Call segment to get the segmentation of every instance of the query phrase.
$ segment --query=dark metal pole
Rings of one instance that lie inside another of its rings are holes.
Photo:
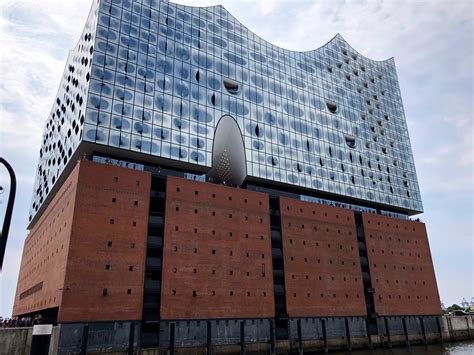
[[[350,351],[352,351],[351,338],[351,336],[349,322],[348,318],[345,318],[345,326],[347,342],[347,349]]]
[[[327,333],[326,330],[326,323],[325,319],[321,319],[321,324],[323,336],[323,349],[326,354],[328,351]]]
[[[175,323],[170,323],[170,342],[169,351],[170,355],[174,355],[175,353]]]
[[[427,340],[423,317],[420,317],[419,319],[422,332],[423,340],[424,345],[427,345]]]
[[[270,353],[273,355],[275,354],[275,339],[274,328],[274,324],[272,319],[269,320],[270,332]]]
[[[10,227],[16,191],[16,178],[13,169],[10,165],[4,158],[0,157],[0,162],[5,166],[9,173],[10,177],[10,188],[7,206],[6,210],[3,224],[0,237],[0,271],[2,270],[7,241]]]
[[[246,351],[245,336],[245,320],[242,320],[240,323],[240,355],[245,355]]]
[[[405,336],[406,344],[409,348],[410,344],[409,337],[407,329],[406,320],[406,318],[404,317],[402,317],[402,322],[404,334]]]
[[[298,346],[299,354],[302,355],[303,353],[302,333],[301,323],[301,319],[300,317],[297,321],[297,328],[298,342]]]
[[[82,355],[86,355],[87,353],[88,336],[89,330],[89,326],[88,324],[84,324],[83,329],[81,343],[81,349],[80,354]]]
[[[369,320],[369,317],[367,317],[366,320],[366,329],[368,341],[368,345],[371,350],[373,347],[372,339],[371,336],[371,332]]]
[[[440,317],[436,317],[436,322],[437,328],[440,338],[441,343],[443,343],[444,342],[443,337],[440,321]]]
[[[130,324],[129,335],[129,342],[128,351],[128,355],[133,355],[134,353],[134,346],[135,328],[135,322],[132,321]]]
[[[387,344],[390,349],[392,347],[390,333],[389,325],[387,317],[384,317],[385,328],[387,340]]]
[[[211,355],[212,353],[212,326],[211,321],[207,321],[207,355]]]

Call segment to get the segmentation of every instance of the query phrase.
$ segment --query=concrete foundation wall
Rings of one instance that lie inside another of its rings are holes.
[[[32,328],[7,328],[3,329],[0,329],[0,355],[28,355],[30,352],[32,336]]]
[[[82,347],[83,341],[87,342],[87,353],[98,353],[127,352],[129,345],[129,339],[131,322],[99,322],[95,323],[82,323],[62,324],[57,350],[56,354],[64,354],[79,353]],[[135,323],[134,342],[134,348],[138,348],[139,344],[138,342],[140,331],[139,323]],[[87,333],[87,339],[84,338],[84,333]]]
[[[29,327],[27,328],[0,328],[0,355],[29,355],[31,350],[32,336],[33,327]],[[59,336],[59,327],[53,327],[53,331],[51,336],[50,345],[50,349],[49,354],[52,355],[56,354],[57,345],[57,341]]]
[[[207,346],[207,338],[208,322],[210,323],[211,337],[211,342],[212,346],[230,345],[240,344],[241,330],[241,323],[244,323],[245,342],[248,344],[255,343],[266,343],[270,342],[270,319],[247,319],[247,320],[233,319],[229,320],[200,320],[166,322],[162,322],[160,326],[160,347],[165,348],[170,348],[170,327],[173,323],[175,327],[175,347],[203,347]]]
[[[417,316],[393,317],[378,318],[377,326],[379,334],[368,339],[364,317],[347,317],[350,334],[350,342],[346,335],[345,317],[312,318],[293,318],[289,320],[289,340],[275,342],[275,348],[278,352],[297,351],[301,344],[303,351],[323,350],[325,345],[330,349],[366,348],[370,346],[377,347],[403,346],[407,343],[403,323],[404,318],[410,344],[424,343],[421,318]],[[207,339],[207,320],[198,321],[161,322],[160,349],[140,349],[139,353],[149,355],[162,353],[170,348],[170,324],[175,324],[175,346],[176,354],[205,354]],[[130,322],[109,322],[105,323],[90,323],[87,335],[87,353],[126,354],[129,342]],[[443,342],[474,339],[474,316],[441,317],[425,316],[423,322],[427,344],[440,342],[439,328],[441,330]],[[213,352],[217,354],[240,352],[240,329],[242,320],[210,320]],[[85,324],[77,323],[75,324],[63,324],[54,328],[50,344],[50,354],[62,354],[79,353],[81,348]],[[0,355],[29,355],[31,346],[32,328],[0,328]],[[247,351],[269,352],[271,345],[270,319],[245,320],[245,342]],[[139,347],[139,323],[135,322],[134,346],[135,352]],[[298,333],[298,321],[301,321],[301,343]],[[323,318],[326,326],[326,345],[324,341]],[[389,334],[386,333],[385,319],[387,319]]]
[[[446,340],[469,339],[474,339],[474,316],[456,316],[454,317],[442,317],[441,321],[443,332],[443,336]]]
[[[322,350],[326,347],[330,349],[361,348],[368,344],[365,317],[329,317],[327,318],[310,318],[290,319],[289,323],[290,333],[290,338],[292,347],[299,347],[298,340],[298,320],[300,320],[301,326],[302,348],[308,351],[313,351]],[[346,318],[349,334],[347,338],[346,326]],[[325,336],[323,328],[325,326]],[[326,335],[326,341],[324,338]]]

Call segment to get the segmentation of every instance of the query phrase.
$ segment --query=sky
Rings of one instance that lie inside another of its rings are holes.
[[[446,306],[474,297],[474,237],[474,182],[473,108],[474,62],[474,8],[471,0],[386,0],[382,1],[360,0],[211,0],[206,1],[176,0],[182,4],[200,6],[221,4],[248,28],[271,43],[292,50],[310,50],[322,46],[338,32],[360,53],[374,60],[395,59],[425,213],[419,216],[426,224],[441,299]],[[43,128],[58,88],[69,50],[74,47],[81,34],[92,0],[41,0],[41,7],[36,0],[1,0],[0,5],[0,155],[9,161],[15,170],[17,179],[17,194],[4,265],[0,278],[0,316],[11,315],[31,199]],[[7,191],[0,195],[0,221],[3,222],[9,185],[6,171],[0,166],[0,183]]]

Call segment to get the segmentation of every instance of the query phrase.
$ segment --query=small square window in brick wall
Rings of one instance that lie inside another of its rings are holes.
[[[363,220],[369,264],[373,287],[375,291],[374,298],[376,311],[381,315],[433,315],[440,314],[441,310],[438,291],[425,226],[422,222],[406,221],[389,217],[369,214],[363,214]]]
[[[168,176],[167,187],[165,238],[163,257],[163,280],[161,306],[161,319],[243,318],[274,317],[274,309],[273,292],[272,264],[268,198],[266,194],[212,184],[197,182]],[[248,216],[248,221],[244,222],[244,216]]]
[[[289,315],[295,317],[318,316],[357,316],[366,314],[366,309],[353,211],[349,210],[286,198],[280,198],[280,204],[285,274],[285,284],[287,299],[287,310]]]
[[[67,297],[63,297],[60,312],[60,321],[79,321],[141,319],[144,283],[144,275],[140,276],[141,268],[128,272],[130,265],[145,265],[148,226],[146,222],[148,218],[151,183],[151,173],[105,164],[100,164],[88,161],[81,161],[75,199],[75,207],[73,219],[66,277],[64,283],[70,286]],[[107,297],[102,296],[102,288],[108,288]],[[84,300],[89,300],[86,310]],[[110,203],[114,197],[117,203]],[[111,265],[108,269],[104,265]],[[134,201],[139,201],[137,206]],[[131,294],[127,293],[130,288]]]

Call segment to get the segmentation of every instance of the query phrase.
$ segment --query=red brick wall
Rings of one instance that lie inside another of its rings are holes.
[[[366,309],[353,211],[282,197],[280,201],[285,277],[287,311],[290,317],[325,316],[351,316],[366,315]]]
[[[435,315],[441,313],[440,301],[425,227],[423,223],[407,221],[371,214],[363,214],[363,220],[372,284],[375,290],[374,298],[376,310],[380,315]]]
[[[266,194],[212,184],[196,182],[173,177],[169,177],[167,181],[162,293],[161,304],[161,319],[238,318],[274,317],[274,309],[272,262],[268,198]]]
[[[32,229],[25,240],[13,311],[14,316],[25,314],[48,308],[60,307],[65,274],[71,228],[74,210],[79,166],[77,165],[58,191]],[[43,282],[41,290],[20,299],[20,294]]]
[[[100,164],[87,161],[81,161],[73,223],[63,299],[58,319],[63,322],[105,320],[140,320],[142,314],[144,279],[144,272],[148,226],[149,199],[151,186],[151,173],[110,165]],[[103,289],[107,289],[107,295],[103,296]]]

